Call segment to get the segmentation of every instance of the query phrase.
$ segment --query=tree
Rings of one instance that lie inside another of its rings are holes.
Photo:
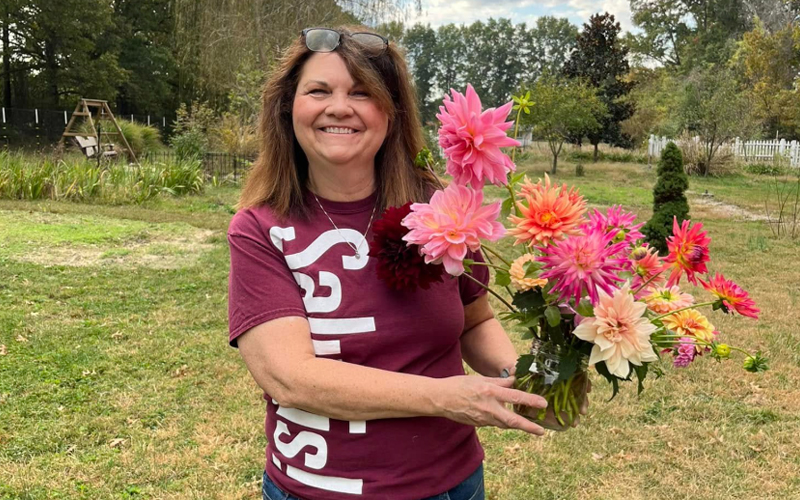
[[[665,65],[692,68],[707,63],[718,64],[727,61],[735,48],[733,41],[750,28],[750,17],[745,6],[745,0],[631,0],[630,4],[634,25],[643,31],[638,35],[630,34],[626,38],[635,52],[641,57],[655,60]]]
[[[734,75],[729,69],[711,67],[707,69],[694,71],[690,76],[684,90],[684,96],[680,111],[684,128],[699,135],[703,145],[703,154],[699,166],[699,172],[705,176],[711,171],[713,162],[721,145],[732,140],[736,137],[747,137],[753,128],[753,123],[750,104],[746,97],[738,91]]]
[[[800,106],[800,94],[795,88],[795,82],[800,72],[800,26],[789,24],[771,34],[758,19],[755,28],[744,35],[731,62],[749,99],[753,103],[755,116],[762,122],[762,130],[767,137],[773,137],[777,134],[792,137],[800,132],[800,126],[796,111]]]
[[[533,127],[533,133],[538,137],[545,139],[553,156],[552,171],[554,175],[557,170],[558,158],[565,140],[577,131],[593,130],[599,127],[598,117],[602,118],[606,111],[605,106],[596,94],[594,89],[578,80],[559,78],[545,74],[530,87],[531,99],[534,103],[530,115],[523,115],[523,124]],[[520,93],[525,94],[527,89],[523,88]]]
[[[671,234],[675,217],[679,223],[689,218],[689,205],[684,193],[688,187],[688,177],[685,172],[681,151],[673,142],[669,142],[663,151],[657,167],[657,179],[653,193],[654,200],[652,217],[641,230],[649,245],[657,249],[660,253],[665,254],[667,250],[666,238]]]
[[[117,110],[119,114],[154,114],[163,116],[172,113],[178,106],[175,94],[177,65],[171,44],[174,21],[171,0],[117,0],[114,4],[114,16],[116,20],[115,36],[119,38],[119,66],[128,73],[128,78],[120,84],[117,100]]]
[[[529,29],[522,29],[520,35],[520,48],[522,53],[521,70],[521,79],[525,82],[533,82],[543,74],[559,74],[562,70],[564,62],[575,46],[579,29],[565,18],[558,18],[551,16],[542,16],[536,20],[536,24]]]
[[[416,24],[405,32],[402,40],[407,52],[407,60],[413,76],[423,123],[434,120],[437,108],[432,99],[433,90],[437,69],[437,62],[434,58],[437,44],[436,32],[429,26]]]
[[[678,78],[664,67],[652,69],[644,68],[634,69],[629,76],[633,84],[632,90],[624,99],[634,107],[634,113],[620,124],[621,131],[629,137],[634,145],[640,145],[646,142],[650,134],[671,137],[675,137],[680,133],[682,125],[679,117],[675,111],[679,107],[682,97],[682,89]]]
[[[632,85],[626,78],[630,70],[627,60],[628,49],[619,41],[620,25],[610,13],[594,14],[578,36],[577,43],[564,67],[564,74],[570,78],[582,78],[595,88],[598,96],[605,106],[606,112],[600,120],[600,126],[587,131],[587,135],[594,148],[594,162],[598,160],[598,146],[601,141],[614,145],[628,145],[630,141],[621,131],[620,123],[632,115],[633,107],[631,103],[622,99],[630,92]]]

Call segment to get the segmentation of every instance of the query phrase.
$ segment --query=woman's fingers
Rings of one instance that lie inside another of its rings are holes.
[[[520,390],[500,388],[498,391],[498,395],[501,401],[505,403],[510,403],[516,405],[522,405],[537,409],[546,408],[547,406],[547,402],[543,397],[525,392]]]

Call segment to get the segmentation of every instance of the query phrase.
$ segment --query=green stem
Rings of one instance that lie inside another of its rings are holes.
[[[713,305],[716,301],[710,301],[712,302],[707,302],[693,305],[678,309],[674,311],[669,312],[653,318],[653,321],[662,319],[662,318],[681,312],[685,310],[693,309],[709,305]]]
[[[507,272],[509,270],[508,269],[492,264],[484,262],[473,261],[471,265],[479,265],[489,267],[496,269],[502,270]]]
[[[426,160],[425,162],[426,166],[430,172],[436,180],[439,185],[440,189],[444,190],[445,188],[441,180],[435,172],[432,167],[430,163]]]
[[[476,283],[483,288],[493,295],[499,300],[507,307],[508,307],[510,311],[516,313],[518,312],[516,308],[505,300],[505,299],[483,283],[479,280],[475,278],[468,273],[464,272],[464,276]]]
[[[484,243],[483,243],[481,247],[485,249],[499,259],[510,268],[511,264],[511,263],[506,260],[498,251],[494,249],[490,246]]]
[[[519,106],[517,116],[515,120],[514,140],[515,139],[516,140],[518,136],[518,132],[521,114],[522,112],[522,106]],[[515,159],[516,146],[512,149],[512,155],[511,159],[513,163]]]
[[[486,261],[487,261],[491,264],[494,265],[494,263],[488,253],[482,249],[482,253]],[[514,295],[511,289],[508,285],[504,286],[504,287],[509,296],[509,297],[513,297]]]
[[[649,279],[638,288],[634,291],[631,293],[635,296],[640,292],[651,282],[659,276],[665,271],[663,270],[661,271],[660,271]]]

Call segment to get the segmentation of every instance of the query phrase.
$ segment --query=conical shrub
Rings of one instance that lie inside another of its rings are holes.
[[[648,244],[664,255],[667,251],[666,238],[672,234],[673,219],[677,217],[678,223],[689,218],[689,208],[687,199],[684,193],[688,186],[688,177],[685,173],[681,151],[673,142],[669,142],[663,151],[657,167],[657,180],[653,192],[654,197],[653,216],[642,229]]]

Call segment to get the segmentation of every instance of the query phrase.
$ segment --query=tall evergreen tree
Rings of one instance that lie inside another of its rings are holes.
[[[571,78],[582,78],[588,81],[590,85],[597,89],[597,93],[607,109],[607,113],[600,121],[601,127],[586,134],[594,148],[594,161],[598,160],[598,146],[601,141],[614,145],[627,146],[630,141],[621,131],[620,124],[634,113],[631,102],[620,99],[630,92],[632,84],[624,79],[631,70],[627,61],[628,48],[623,45],[619,37],[621,27],[612,14],[594,14],[578,36],[577,45],[573,50],[564,68],[565,75]]]
[[[673,220],[677,218],[678,223],[690,218],[688,202],[684,193],[688,187],[688,177],[685,172],[681,150],[673,142],[669,142],[663,151],[657,167],[657,179],[653,193],[654,200],[652,217],[645,225],[642,230],[649,244],[663,254],[667,252],[666,238],[672,234]]]

